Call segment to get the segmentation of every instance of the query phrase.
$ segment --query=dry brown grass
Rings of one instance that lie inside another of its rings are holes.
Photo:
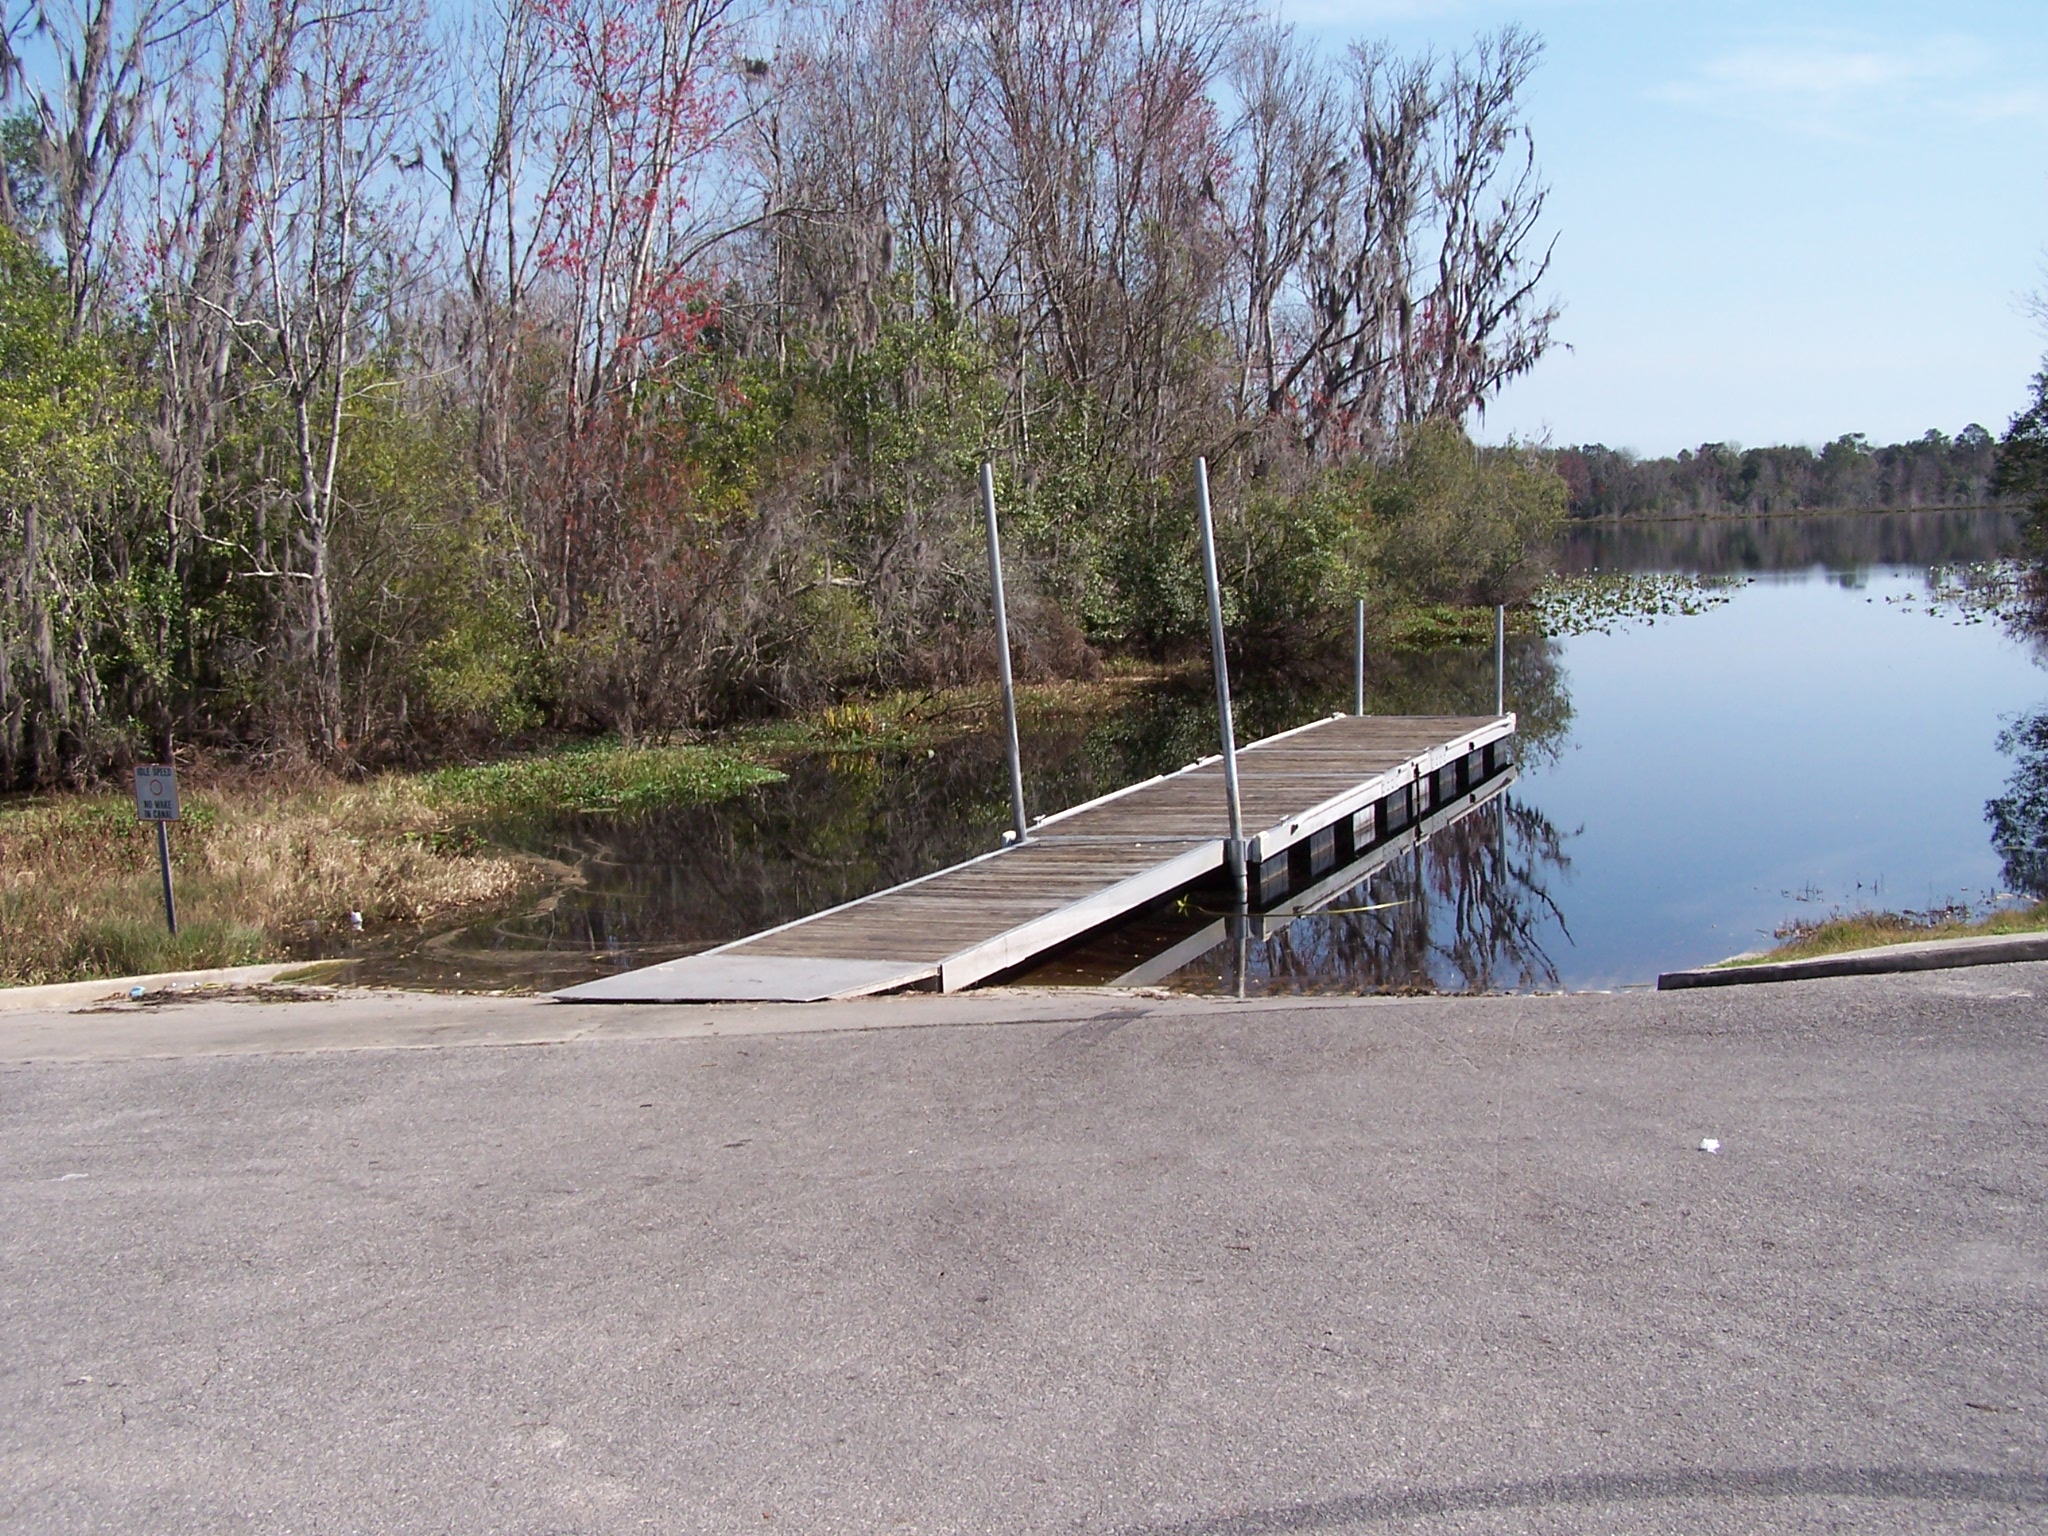
[[[172,828],[173,869],[182,926],[176,940],[165,933],[153,829],[136,821],[131,798],[115,793],[64,794],[17,800],[0,808],[0,983],[20,984],[291,958],[305,950],[310,926],[346,924],[350,911],[362,912],[366,928],[420,922],[509,901],[552,877],[543,862],[488,849],[453,832],[448,810],[435,804],[421,778],[392,775],[357,784],[309,775],[288,780],[226,773],[206,776],[185,793],[186,819]]]

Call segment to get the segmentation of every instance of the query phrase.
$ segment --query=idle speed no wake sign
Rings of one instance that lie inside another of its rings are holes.
[[[177,791],[174,769],[167,765],[142,765],[135,770],[135,794],[138,819],[144,821],[175,821],[179,819]]]

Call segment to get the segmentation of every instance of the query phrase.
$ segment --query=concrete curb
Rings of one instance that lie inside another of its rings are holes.
[[[1656,981],[1659,991],[1766,983],[1833,977],[1886,974],[2018,962],[2048,960],[2048,932],[1928,941],[1878,947],[1791,961],[1692,969],[1661,974]]]
[[[66,983],[0,988],[0,1010],[37,1009],[58,1009],[127,995],[138,984],[150,991],[216,985],[256,984],[269,981],[282,972],[301,967],[304,961],[184,971]]]

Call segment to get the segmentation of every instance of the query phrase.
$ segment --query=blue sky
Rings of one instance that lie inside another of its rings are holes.
[[[1526,100],[1558,238],[1552,286],[1566,308],[1558,333],[1573,351],[1553,354],[1489,410],[1482,435],[1593,441],[1659,454],[1706,441],[1818,443],[1855,430],[1883,442],[1978,422],[1997,433],[2020,406],[2048,339],[2021,301],[2048,280],[2048,0],[1878,0],[1874,3],[1619,0],[1282,0],[1281,15],[1332,46],[1365,35],[1447,52],[1508,21],[1541,34],[1548,52]]]

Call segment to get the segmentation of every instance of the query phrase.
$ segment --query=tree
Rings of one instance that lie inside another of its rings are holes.
[[[406,216],[406,193],[391,168],[407,131],[409,105],[422,93],[432,65],[418,11],[397,0],[308,18],[301,64],[262,152],[256,239],[265,288],[238,330],[265,382],[281,394],[288,416],[295,524],[281,564],[260,574],[300,586],[295,650],[306,675],[314,746],[322,757],[334,761],[342,747],[342,676],[331,553],[339,505],[337,476],[358,367],[376,334],[375,304],[399,279],[404,241],[393,227]]]
[[[2016,760],[2004,794],[1987,802],[1985,815],[1991,826],[1993,846],[2002,858],[2002,881],[2010,891],[2037,900],[2048,900],[2048,714],[2033,714],[2000,732],[1998,749]]]
[[[101,683],[95,667],[96,523],[121,483],[124,435],[118,375],[103,345],[69,334],[70,296],[59,273],[17,236],[0,230],[0,780],[13,784],[41,782],[82,762],[103,712]]]
[[[2014,416],[1998,446],[1992,480],[1993,494],[2021,501],[2027,508],[2028,532],[2038,551],[2048,555],[2048,365],[2032,378],[2032,398],[2027,407]]]

